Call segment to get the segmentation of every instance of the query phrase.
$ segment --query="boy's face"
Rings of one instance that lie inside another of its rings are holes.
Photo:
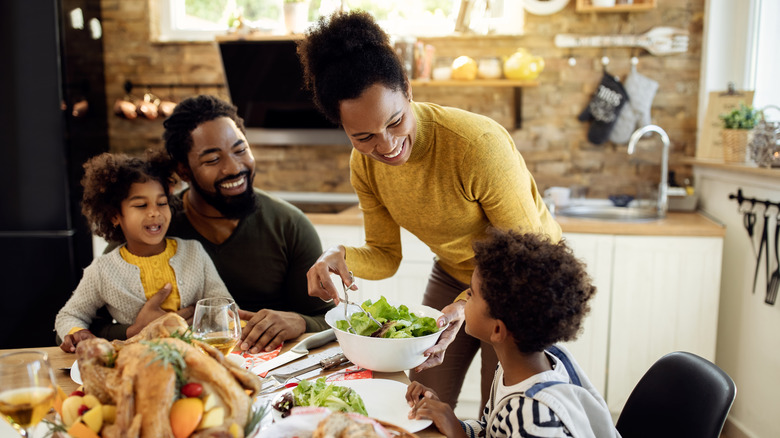
[[[483,341],[489,342],[492,331],[494,318],[490,317],[488,303],[483,299],[481,284],[481,278],[479,275],[479,271],[475,269],[471,282],[471,286],[467,294],[468,298],[465,308],[465,331],[470,335]]]
[[[116,226],[120,226],[127,240],[127,249],[134,255],[146,257],[161,253],[165,248],[164,239],[168,229],[171,218],[171,212],[167,197],[160,183],[156,181],[150,180],[143,183],[133,183],[130,188],[128,196],[121,204],[121,214],[114,217],[112,223]]]

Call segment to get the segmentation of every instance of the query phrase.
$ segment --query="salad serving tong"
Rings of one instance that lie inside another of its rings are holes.
[[[338,298],[345,303],[344,310],[344,316],[349,326],[348,330],[353,334],[357,334],[357,333],[353,326],[347,313],[347,305],[352,305],[356,306],[364,313],[369,317],[369,319],[375,323],[381,328],[383,324],[371,315],[371,313],[362,308],[362,306],[354,302],[350,301],[348,297],[348,293],[349,287],[342,280],[342,284],[344,293],[344,299]],[[352,271],[349,271],[350,277],[352,281],[350,285],[354,284],[354,279]]]

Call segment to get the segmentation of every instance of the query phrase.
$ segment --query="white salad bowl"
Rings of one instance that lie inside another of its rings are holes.
[[[381,372],[393,372],[409,370],[423,363],[426,359],[422,352],[435,345],[442,331],[441,327],[436,333],[419,337],[409,338],[374,338],[346,332],[336,328],[336,322],[345,319],[344,302],[342,301],[339,305],[328,311],[325,316],[326,321],[334,330],[337,339],[345,356],[356,365],[368,369]],[[406,304],[410,311],[419,317],[431,317],[437,320],[442,314],[439,310],[419,304],[413,305]],[[347,315],[361,311],[356,305],[347,305]],[[397,307],[403,304],[387,300],[389,304]]]

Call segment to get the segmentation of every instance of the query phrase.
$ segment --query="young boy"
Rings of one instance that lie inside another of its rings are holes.
[[[596,293],[583,265],[563,242],[553,243],[544,236],[492,229],[487,240],[474,243],[476,269],[473,274],[465,308],[465,329],[468,334],[492,345],[499,359],[488,402],[479,421],[457,419],[449,405],[438,400],[438,396],[428,388],[416,382],[409,386],[406,397],[412,409],[408,417],[415,419],[431,419],[439,430],[448,437],[518,437],[533,436],[556,437],[618,437],[605,402],[565,348],[553,344],[575,339],[589,308],[588,300]]]

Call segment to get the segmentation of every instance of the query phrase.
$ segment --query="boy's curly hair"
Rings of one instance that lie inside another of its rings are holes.
[[[481,281],[481,293],[488,305],[491,317],[501,320],[512,335],[519,350],[524,353],[539,352],[556,343],[575,339],[580,329],[582,321],[590,309],[588,302],[597,290],[585,270],[585,264],[577,259],[563,241],[552,243],[547,236],[491,229],[486,240],[474,243],[476,267]]]
[[[358,98],[367,88],[375,84],[381,84],[394,91],[402,91],[407,98],[409,82],[404,69],[390,42],[389,37],[375,21],[369,13],[359,10],[343,13],[338,12],[328,17],[322,17],[306,31],[306,38],[298,42],[297,51],[303,67],[304,83],[312,92],[314,102],[327,119],[336,124],[340,124],[339,103],[343,100]]]
[[[175,164],[163,149],[147,150],[145,158],[134,157],[124,154],[103,153],[90,159],[83,165],[85,173],[81,181],[84,191],[82,199],[82,212],[96,234],[111,242],[124,242],[125,237],[121,227],[113,225],[112,219],[121,213],[121,203],[128,197],[130,188],[133,183],[142,183],[152,180],[158,181],[163,188],[172,211],[179,207],[178,197],[172,196],[171,187],[175,184],[174,173]]]
[[[187,157],[193,145],[191,133],[201,124],[222,117],[227,117],[233,120],[241,132],[246,135],[244,121],[237,113],[237,108],[233,105],[214,96],[208,95],[200,95],[185,99],[178,104],[171,115],[163,123],[165,130],[163,134],[166,149],[172,158],[177,162],[187,165]]]

